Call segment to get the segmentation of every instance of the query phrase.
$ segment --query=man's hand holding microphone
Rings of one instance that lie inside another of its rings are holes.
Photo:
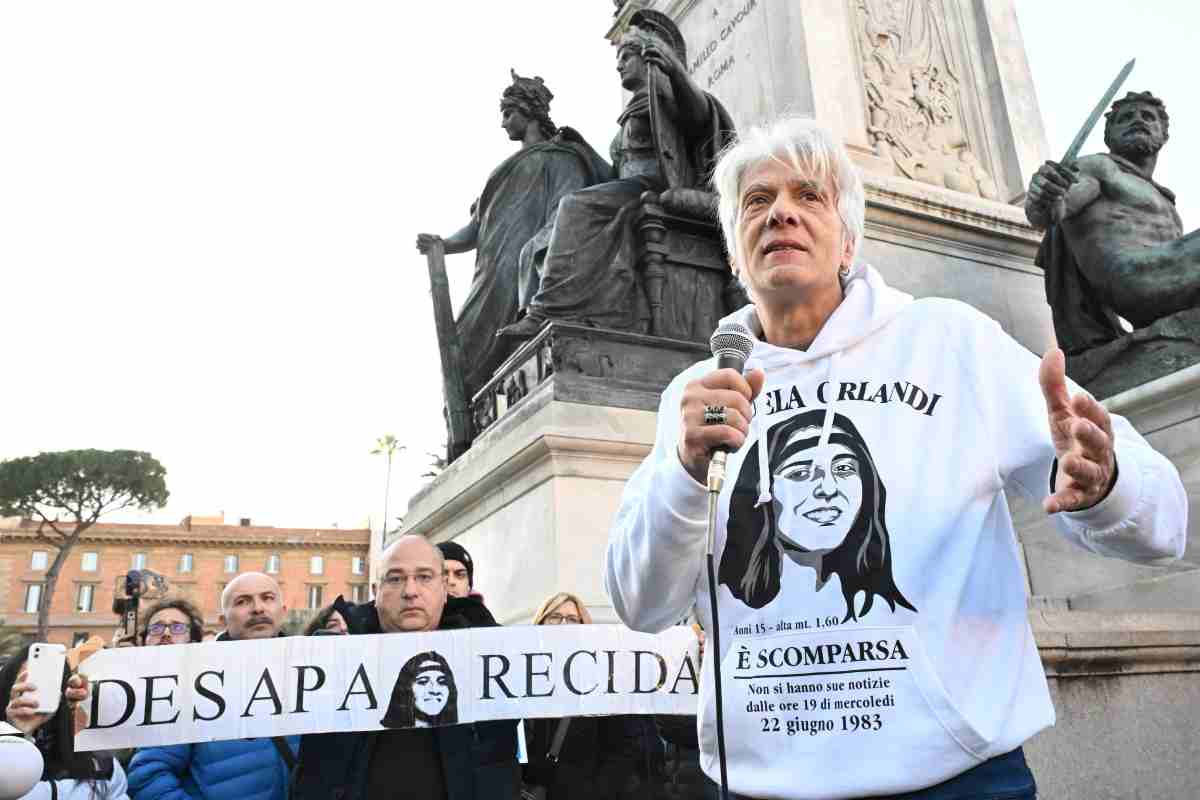
[[[678,454],[683,467],[698,482],[704,485],[712,455],[720,447],[732,452],[740,448],[747,438],[753,411],[753,401],[762,390],[766,374],[760,369],[751,370],[744,375],[732,368],[722,368],[686,385],[681,399],[681,427]],[[713,409],[723,409],[724,422],[717,421],[718,414]]]
[[[743,375],[745,364],[753,350],[755,338],[750,329],[738,322],[726,321],[715,331],[710,340],[710,348],[717,362],[715,371],[686,385],[681,400],[681,431],[677,450],[679,458],[686,471],[699,483],[710,484],[709,467],[715,452],[736,452],[747,438],[753,413],[753,402],[763,387],[766,374],[758,368]],[[717,466],[723,480],[723,462]],[[719,487],[720,480],[715,486],[709,485],[710,492]]]

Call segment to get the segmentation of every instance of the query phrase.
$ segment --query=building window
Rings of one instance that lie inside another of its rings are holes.
[[[30,569],[36,571],[46,570],[48,563],[48,552],[46,551],[36,550],[32,552]]]
[[[310,557],[310,574],[315,575],[322,575],[324,572],[324,557],[319,555]]]
[[[352,602],[359,604],[368,602],[367,584],[355,584],[351,586]]]
[[[280,570],[280,556],[277,554],[272,554],[268,556],[266,564],[266,573],[271,574],[278,574]]]
[[[194,561],[193,553],[185,553],[181,555],[178,570],[179,573],[190,573],[193,571]]]
[[[43,589],[42,584],[29,584],[26,589],[25,602],[24,609],[26,613],[37,613]]]
[[[310,609],[319,609],[322,607],[323,593],[323,586],[319,585],[308,585],[307,598],[308,602],[307,607]]]
[[[77,602],[76,607],[78,612],[89,613],[94,610],[94,594],[95,586],[90,584],[79,584],[77,594]]]
[[[360,575],[364,574],[365,559],[356,555],[355,557],[352,557],[352,573],[356,575]]]
[[[237,555],[226,555],[224,558],[224,573],[236,573],[238,569],[239,560]]]
[[[145,553],[133,553],[131,560],[131,569],[136,570],[142,570],[146,568],[147,559]]]
[[[82,555],[81,570],[85,572],[94,572],[98,570],[98,552],[84,552]]]
[[[76,647],[86,641],[91,635],[87,632],[76,632],[73,636],[72,647]]]

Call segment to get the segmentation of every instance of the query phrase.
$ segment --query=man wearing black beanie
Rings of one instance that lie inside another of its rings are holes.
[[[437,545],[443,555],[445,566],[444,572],[448,594],[453,597],[467,597],[473,588],[473,580],[474,566],[471,556],[463,546],[453,541],[445,541]]]

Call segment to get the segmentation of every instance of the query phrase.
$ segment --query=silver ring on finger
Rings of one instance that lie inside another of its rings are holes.
[[[712,406],[706,405],[704,408],[704,425],[726,425],[728,420],[727,413],[727,408],[724,406]]]

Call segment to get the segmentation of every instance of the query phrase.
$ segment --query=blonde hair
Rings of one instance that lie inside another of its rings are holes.
[[[577,595],[567,592],[559,592],[548,598],[539,608],[533,618],[533,625],[544,625],[544,618],[566,602],[573,602],[578,609],[583,624],[592,624],[592,618],[585,605]]]

